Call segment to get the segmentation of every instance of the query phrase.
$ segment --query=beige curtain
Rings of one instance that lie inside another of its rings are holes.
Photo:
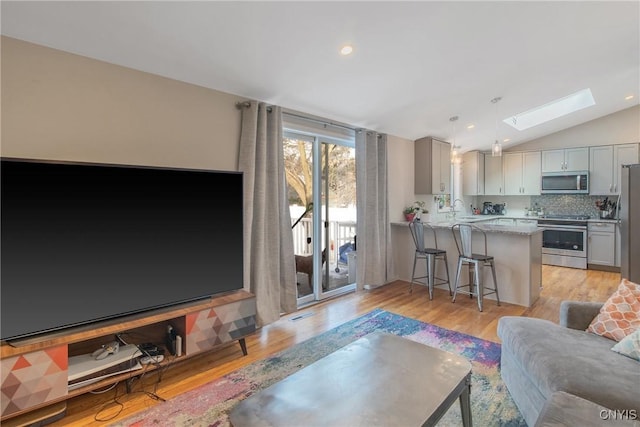
[[[389,243],[390,227],[388,216],[387,167],[387,136],[371,131],[360,130],[356,135],[357,220],[357,286],[359,290],[372,288],[386,284],[391,260]]]
[[[263,326],[279,319],[281,313],[291,312],[297,310],[296,278],[292,231],[285,180],[283,150],[282,111],[280,107],[267,105],[254,101],[243,104],[239,159],[238,169],[244,173],[244,287],[257,296],[257,326]]]

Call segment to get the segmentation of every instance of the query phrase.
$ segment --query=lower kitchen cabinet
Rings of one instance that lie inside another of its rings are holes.
[[[589,222],[588,227],[588,249],[587,260],[589,264],[608,266],[615,266],[616,262],[616,224],[611,222]]]

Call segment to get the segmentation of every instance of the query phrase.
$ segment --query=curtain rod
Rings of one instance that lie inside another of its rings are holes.
[[[298,118],[316,123],[327,126],[331,126],[344,129],[351,131],[358,132],[363,129],[358,129],[344,125],[338,124],[331,122],[326,121],[319,119],[312,118],[284,111],[282,115],[289,115],[287,116]]]
[[[247,101],[243,102],[236,102],[236,104],[235,104],[237,109],[248,108],[251,106],[251,103]],[[269,105],[267,108],[268,113],[269,112],[271,112],[271,108]]]
[[[359,132],[364,129],[359,128],[355,128],[318,119],[308,117],[285,111],[283,111],[283,115],[285,115],[313,122],[327,126],[331,126],[345,129],[350,131]],[[251,103],[247,101],[243,102],[237,102],[235,106],[239,109],[251,107]]]

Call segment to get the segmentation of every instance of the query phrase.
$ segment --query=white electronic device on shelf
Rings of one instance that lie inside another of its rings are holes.
[[[95,352],[92,353],[69,357],[68,366],[68,382],[69,391],[114,375],[139,369],[142,369],[137,357],[143,355],[136,345],[130,344],[128,345],[118,345],[118,351],[101,359],[96,359]]]

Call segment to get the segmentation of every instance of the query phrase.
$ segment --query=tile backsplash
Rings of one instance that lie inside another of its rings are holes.
[[[481,207],[484,201],[489,201],[495,203],[507,203],[507,210],[509,214],[520,214],[524,212],[524,207],[534,209],[537,203],[537,208],[543,208],[546,215],[587,215],[593,218],[599,218],[600,212],[596,206],[596,201],[600,201],[604,200],[605,196],[575,195],[540,195],[538,196],[479,196],[474,202]],[[617,202],[617,196],[612,196],[608,199]]]
[[[605,199],[605,196],[573,195],[541,195],[539,196],[531,196],[531,205],[535,206],[537,202],[538,207],[543,207],[546,214],[557,215],[588,215],[592,218],[598,218],[600,214],[599,210],[596,206],[596,201]],[[612,196],[608,199],[615,201],[617,200],[617,196]]]

